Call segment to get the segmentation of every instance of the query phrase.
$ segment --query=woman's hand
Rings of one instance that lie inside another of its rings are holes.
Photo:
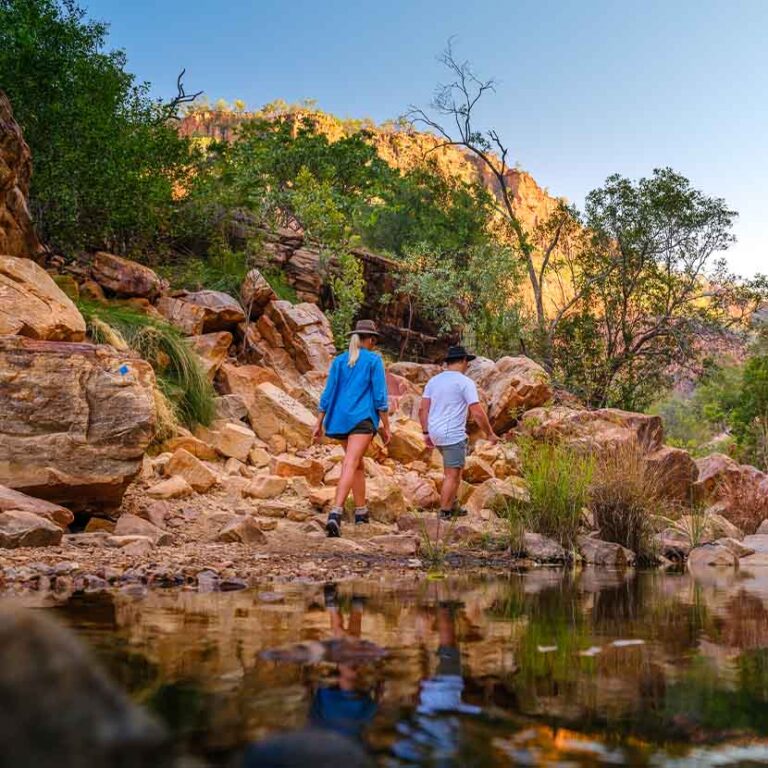
[[[388,424],[383,424],[380,429],[380,435],[384,445],[388,445],[391,439],[391,430]]]
[[[312,435],[312,439],[313,443],[319,443],[323,440],[324,434],[323,424],[322,421],[318,421],[315,426]]]

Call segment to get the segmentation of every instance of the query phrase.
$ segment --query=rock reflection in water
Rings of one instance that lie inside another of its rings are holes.
[[[312,585],[288,585],[262,599],[258,591],[217,594],[169,591],[136,596],[117,593],[94,614],[82,606],[92,598],[74,598],[60,609],[62,616],[81,630],[134,698],[159,714],[170,726],[182,750],[212,765],[224,765],[245,747],[274,733],[320,726],[364,744],[379,765],[503,766],[514,765],[768,765],[768,569],[738,576],[710,571],[703,580],[674,573],[620,574],[596,570],[569,572],[542,569],[501,579],[342,583],[332,590]]]

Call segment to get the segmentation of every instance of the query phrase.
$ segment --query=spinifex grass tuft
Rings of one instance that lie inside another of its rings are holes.
[[[121,349],[131,349],[153,366],[162,395],[172,403],[176,418],[191,428],[196,424],[208,425],[214,417],[214,391],[196,355],[178,329],[159,319],[144,314],[125,306],[81,301],[78,306],[86,321],[90,337],[97,343],[106,343]],[[160,429],[171,429],[166,408]]]
[[[589,489],[594,471],[594,458],[553,442],[535,442],[530,439],[519,442],[523,476],[528,486],[529,500],[516,502],[509,507],[509,515],[512,539],[519,539],[523,530],[533,531],[553,538],[568,548],[572,547],[578,534],[583,512],[589,501]]]

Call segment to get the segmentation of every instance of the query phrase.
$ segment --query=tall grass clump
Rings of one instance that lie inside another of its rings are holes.
[[[632,550],[642,557],[650,558],[654,555],[653,538],[654,534],[653,519],[657,516],[666,516],[670,510],[670,503],[664,497],[666,479],[663,473],[648,463],[645,452],[641,446],[633,441],[603,453],[598,460],[589,490],[590,499],[589,506],[601,539],[619,544]]]
[[[595,462],[593,457],[554,442],[538,442],[525,440],[519,443],[523,476],[528,486],[529,500],[515,502],[509,509],[510,528],[517,539],[523,529],[539,533],[554,539],[567,548],[573,547],[580,528],[583,511],[589,500],[589,489],[594,474]]]
[[[178,329],[164,321],[144,314],[125,306],[81,301],[78,306],[86,321],[89,335],[97,343],[109,344],[120,350],[131,350],[150,363],[155,371],[160,393],[156,396],[160,432],[171,431],[173,418],[190,427],[200,424],[209,425],[215,414],[214,391],[197,357]],[[168,407],[169,401],[172,406],[172,414]]]

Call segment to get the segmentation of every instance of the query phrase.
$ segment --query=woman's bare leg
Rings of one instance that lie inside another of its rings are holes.
[[[337,488],[334,504],[334,508],[342,508],[351,490],[354,492],[355,504],[360,507],[365,505],[365,477],[362,468],[364,455],[374,436],[370,434],[353,434],[348,437],[345,448],[345,455],[342,465],[342,471]]]

